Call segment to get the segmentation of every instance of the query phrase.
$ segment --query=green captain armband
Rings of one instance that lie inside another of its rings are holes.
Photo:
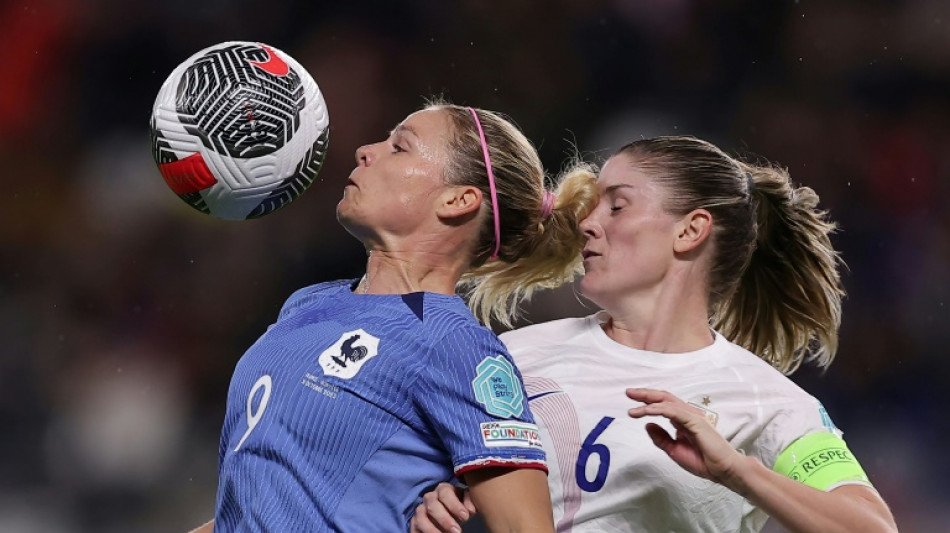
[[[866,474],[847,446],[843,439],[833,433],[820,432],[807,435],[798,439],[785,449],[776,460],[773,471],[822,491],[833,489],[840,485],[854,483],[872,486]]]

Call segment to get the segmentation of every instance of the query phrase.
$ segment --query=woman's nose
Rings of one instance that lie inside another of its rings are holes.
[[[370,145],[364,145],[357,148],[356,153],[356,161],[358,165],[363,166],[367,166],[371,164],[372,160],[372,153],[370,149]]]
[[[580,221],[579,228],[586,238],[587,237],[589,239],[597,236],[599,229],[599,227],[593,219],[592,214]]]

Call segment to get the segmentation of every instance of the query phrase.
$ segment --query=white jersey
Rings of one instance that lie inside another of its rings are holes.
[[[600,327],[607,315],[603,312],[588,317],[557,320],[501,334],[524,378],[525,387],[548,456],[549,480],[557,532],[754,532],[762,529],[768,517],[730,489],[686,472],[651,442],[644,425],[654,421],[675,435],[666,418],[631,419],[626,410],[641,404],[624,396],[626,387],[665,389],[702,410],[732,446],[772,467],[778,455],[799,437],[816,432],[838,432],[818,401],[761,359],[717,334],[712,345],[692,353],[664,354],[632,349],[610,339]]]

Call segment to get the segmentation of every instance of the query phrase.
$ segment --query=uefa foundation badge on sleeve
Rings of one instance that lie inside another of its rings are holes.
[[[476,368],[477,375],[472,382],[473,388],[477,401],[484,405],[487,413],[497,417],[508,418],[520,416],[523,412],[523,395],[520,382],[510,362],[504,356],[500,355],[495,357],[486,357]]]
[[[482,434],[483,442],[486,447],[515,447],[538,448],[542,447],[539,431],[537,425],[516,421],[493,421],[479,424]]]

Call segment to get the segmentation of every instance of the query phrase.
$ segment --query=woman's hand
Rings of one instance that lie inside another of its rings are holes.
[[[702,411],[689,405],[669,392],[652,389],[631,388],[626,390],[626,394],[629,398],[645,403],[643,406],[632,408],[627,412],[631,418],[642,418],[648,416],[662,416],[668,419],[676,430],[675,438],[657,424],[647,423],[646,429],[654,444],[665,452],[679,465],[694,475],[715,481],[736,490],[732,483],[744,457],[731,446],[706,419]]]
[[[468,491],[454,486],[448,483],[440,483],[433,491],[426,493],[423,497],[423,502],[418,506],[410,524],[410,533],[434,533],[461,532],[461,525],[477,512]]]

